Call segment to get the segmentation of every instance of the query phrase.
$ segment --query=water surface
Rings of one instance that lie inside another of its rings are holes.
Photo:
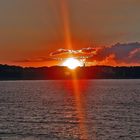
[[[81,140],[85,139],[92,140],[140,140],[140,80],[84,80],[79,82],[67,81],[1,81],[0,84],[0,139],[5,140]],[[79,86],[75,86],[75,84],[79,84]]]

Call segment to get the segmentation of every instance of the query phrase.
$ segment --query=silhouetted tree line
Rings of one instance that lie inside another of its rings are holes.
[[[49,67],[41,67],[37,68],[29,67],[25,68],[17,66],[1,65],[0,66],[0,80],[35,80],[60,79],[71,79],[75,78],[82,79],[140,79],[140,66],[130,67],[120,67],[102,66],[97,66],[83,67],[79,67],[75,70],[71,70],[66,67],[57,66]]]

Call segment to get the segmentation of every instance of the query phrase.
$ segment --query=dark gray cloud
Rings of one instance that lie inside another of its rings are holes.
[[[110,46],[112,47],[105,47],[101,48],[97,51],[96,55],[94,55],[92,59],[91,59],[87,61],[91,61],[95,60],[101,62],[105,60],[111,56],[113,56],[112,59],[114,59],[117,65],[118,63],[118,65],[125,64],[123,65],[128,64],[139,64],[140,66],[140,43],[137,42],[135,43],[122,44],[118,43],[117,44]],[[111,59],[110,60],[111,62]]]

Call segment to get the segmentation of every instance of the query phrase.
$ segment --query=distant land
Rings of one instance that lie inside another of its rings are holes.
[[[32,67],[25,67],[25,68],[18,66],[14,66],[4,65],[0,64],[0,80],[53,80],[70,79],[74,79],[74,76],[72,75],[76,75],[77,79],[140,79],[140,66],[125,67],[121,67],[103,66],[97,66],[83,67],[79,67],[74,70],[71,70],[66,67],[59,66],[47,67],[40,67],[36,68]],[[73,74],[74,73],[76,74]]]

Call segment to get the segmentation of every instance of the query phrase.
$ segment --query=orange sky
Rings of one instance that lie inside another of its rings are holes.
[[[104,48],[103,46],[110,46],[110,47],[118,42],[124,43],[132,42],[136,42],[140,41],[139,37],[140,35],[140,15],[139,17],[140,9],[140,2],[137,0],[119,0],[115,1],[109,0],[104,1],[100,0],[59,0],[32,0],[28,1],[22,0],[13,0],[11,1],[0,1],[0,16],[1,20],[0,27],[0,63],[5,64],[27,66],[45,66],[56,65],[62,62],[54,61],[48,61],[49,53],[57,49],[61,48],[78,49],[91,46],[94,47],[100,46]],[[93,58],[93,64],[97,64],[118,65],[139,65],[137,60],[139,51],[139,44],[135,45],[137,46],[130,49],[129,44],[125,51],[123,51],[124,55],[128,55],[131,60],[127,62],[125,58],[119,56],[116,50],[112,49],[110,53],[103,58],[103,60],[99,59],[103,54],[95,56],[96,59]],[[134,52],[133,57],[132,55],[131,59],[129,53],[131,53]],[[138,49],[136,53],[134,49]],[[124,60],[119,60],[121,58]]]

